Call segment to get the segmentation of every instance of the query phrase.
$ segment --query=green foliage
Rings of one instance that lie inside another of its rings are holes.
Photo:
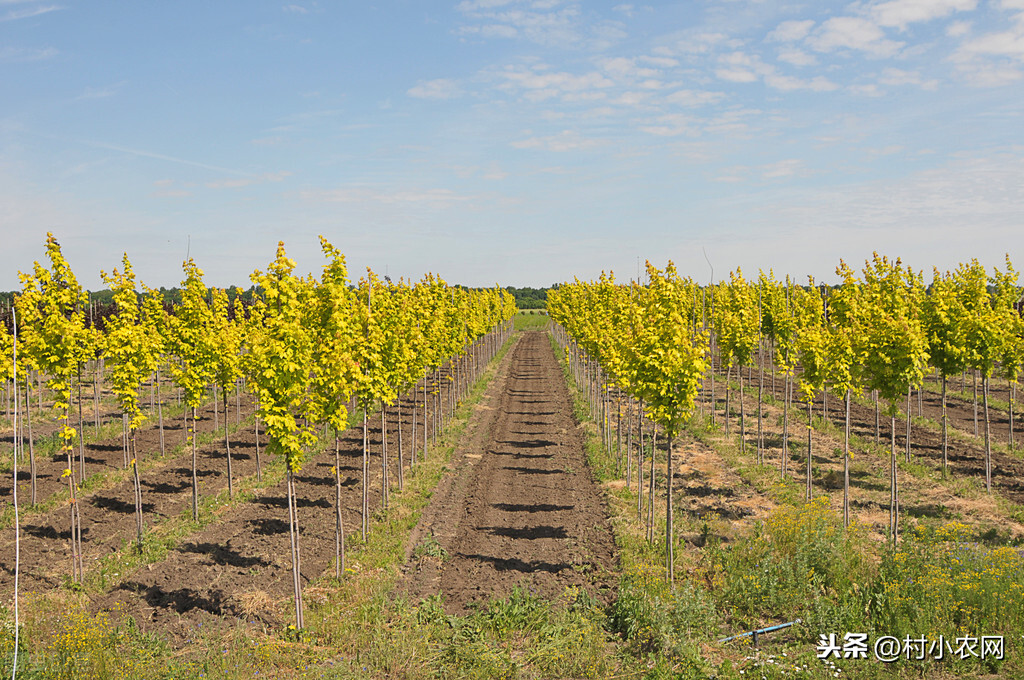
[[[186,277],[182,284],[182,303],[175,307],[173,315],[168,318],[168,346],[179,361],[170,363],[171,375],[175,383],[183,389],[185,403],[191,408],[199,408],[206,386],[214,380],[219,362],[218,347],[212,327],[214,322],[212,313],[206,299],[207,290],[202,281],[203,273],[191,258],[182,264]]]
[[[730,281],[728,285],[723,283],[718,286],[716,313],[716,328],[723,361],[729,365],[739,365],[743,366],[751,364],[760,337],[759,331],[757,292],[744,278],[741,269],[730,273]]]
[[[122,258],[123,270],[114,269],[111,275],[101,272],[104,281],[113,290],[116,313],[108,318],[106,326],[105,351],[109,367],[108,378],[112,389],[117,396],[123,412],[129,417],[129,429],[134,431],[146,420],[139,403],[139,391],[141,383],[156,369],[163,342],[158,328],[152,316],[153,306],[147,306],[147,315],[142,313],[135,285],[135,275],[126,253]]]
[[[966,340],[967,327],[966,320],[966,311],[955,280],[948,272],[941,275],[936,267],[933,276],[933,281],[926,299],[923,314],[923,321],[927,333],[931,363],[944,376],[955,375],[966,368],[968,359]]]
[[[314,337],[315,329],[309,317],[309,310],[314,308],[312,283],[294,275],[295,262],[286,256],[284,244],[279,242],[277,256],[265,272],[257,271],[252,274],[252,281],[264,291],[264,302],[256,316],[262,320],[261,326],[250,325],[248,361],[252,385],[259,396],[260,412],[269,439],[268,452],[282,455],[289,470],[296,472],[301,469],[306,449],[316,438],[309,425],[299,425],[298,416],[306,412],[310,383],[310,369],[314,362],[315,344]]]
[[[91,353],[89,342],[92,337],[86,330],[84,315],[87,297],[61,252],[60,246],[52,234],[47,233],[46,253],[52,268],[48,270],[35,262],[33,275],[19,273],[24,289],[16,301],[19,325],[19,355],[30,365],[48,374],[48,387],[55,392],[54,410],[61,425],[57,436],[69,447],[77,432],[67,424],[67,414],[71,401],[71,379]]]
[[[844,530],[841,517],[829,508],[827,497],[820,497],[801,506],[780,508],[756,528],[753,535],[735,544],[713,545],[709,555],[709,568],[713,573],[716,595],[725,609],[734,612],[733,628],[747,629],[759,626],[765,620],[807,618],[809,605],[817,598],[862,593],[872,577],[873,567],[868,554],[867,531],[855,524]]]
[[[864,350],[862,354],[866,387],[878,390],[880,396],[888,401],[887,412],[891,417],[897,413],[899,400],[906,394],[908,389],[921,383],[929,356],[926,335],[919,312],[922,307],[924,292],[921,276],[909,268],[903,269],[899,259],[893,262],[875,253],[873,261],[866,264],[862,289],[863,307]]]

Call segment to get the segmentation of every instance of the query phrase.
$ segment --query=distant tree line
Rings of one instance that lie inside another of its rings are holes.
[[[507,291],[514,296],[518,308],[526,310],[531,309],[542,309],[546,308],[548,291],[559,286],[556,285],[544,288],[538,288],[526,287],[518,288],[511,286],[506,287]]]

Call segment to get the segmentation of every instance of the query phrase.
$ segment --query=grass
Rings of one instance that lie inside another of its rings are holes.
[[[549,601],[522,590],[481,606],[467,616],[448,615],[439,596],[413,603],[393,595],[411,531],[448,464],[458,437],[494,368],[492,364],[428,462],[408,474],[406,488],[393,496],[391,508],[376,520],[366,543],[351,538],[347,573],[340,581],[328,574],[306,587],[307,629],[300,635],[287,628],[256,635],[249,627],[216,631],[195,630],[191,647],[176,652],[128,623],[116,626],[104,617],[82,617],[84,593],[40,594],[26,598],[23,649],[29,656],[25,678],[264,678],[732,678],[801,678],[1022,677],[1024,667],[1019,646],[1024,634],[1024,553],[997,534],[983,535],[956,521],[939,521],[907,533],[897,550],[871,539],[865,526],[845,527],[826,495],[804,504],[802,482],[779,481],[776,469],[756,465],[751,454],[741,455],[735,439],[696,419],[684,435],[711,449],[752,493],[761,494],[779,506],[761,521],[729,521],[712,514],[677,513],[674,541],[677,558],[676,585],[669,586],[664,565],[664,494],[658,501],[653,542],[648,542],[636,512],[636,492],[619,479],[614,452],[605,451],[580,393],[574,390],[575,408],[585,433],[589,465],[604,488],[620,554],[618,598],[605,608],[581,591],[570,590]],[[815,658],[820,635],[864,632],[872,642],[881,635],[951,641],[967,635],[1004,635],[1007,659],[901,660],[888,665],[869,659]],[[749,638],[723,643],[721,637],[798,618],[803,623],[763,638],[757,649]],[[428,536],[412,552],[416,559],[445,559],[444,551]],[[253,606],[276,607],[287,621],[288,604],[262,600],[253,592]],[[0,631],[0,655],[9,660],[10,625]],[[655,482],[664,490],[664,451],[660,451]],[[793,436],[791,450],[802,453],[806,441]],[[1019,511],[1011,504],[999,508],[1009,516]]]
[[[472,410],[511,343],[506,344],[481,378],[425,462],[407,472],[405,490],[392,496],[391,509],[376,516],[365,544],[356,533],[348,536],[348,567],[341,581],[325,575],[305,588],[307,629],[299,636],[290,628],[259,634],[247,626],[215,631],[196,629],[188,647],[176,651],[158,636],[142,634],[131,619],[116,625],[105,614],[87,615],[90,595],[111,588],[138,566],[160,560],[190,535],[214,521],[226,505],[244,502],[257,490],[254,479],[242,479],[233,501],[227,501],[226,492],[203,499],[199,523],[192,520],[190,510],[147,531],[141,554],[129,543],[91,570],[82,589],[25,594],[22,599],[21,659],[18,678],[162,678],[349,677],[349,671],[393,666],[408,643],[393,645],[380,636],[395,628],[398,614],[412,608],[391,601],[390,594],[406,554],[405,541],[444,471]],[[0,611],[0,673],[9,674],[13,641],[12,611]],[[264,594],[248,593],[241,607],[276,609],[280,620],[290,620],[290,600],[274,603]],[[262,487],[284,474],[279,461],[266,467]],[[414,628],[418,617],[406,620]],[[376,648],[380,655],[366,654]]]

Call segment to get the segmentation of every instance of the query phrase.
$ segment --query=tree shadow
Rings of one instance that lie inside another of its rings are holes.
[[[533,561],[526,561],[515,558],[499,558],[485,555],[457,553],[458,557],[492,564],[497,571],[515,571],[525,573],[546,572],[555,574],[567,569],[571,569],[571,565],[565,562],[559,563],[546,562],[537,560]]]
[[[254,527],[253,532],[260,535],[275,535],[289,533],[290,529],[288,522],[278,519],[268,518],[258,519],[248,520],[247,523]]]
[[[535,527],[523,528],[497,527],[478,527],[477,529],[481,531],[485,531],[489,534],[495,536],[502,536],[517,539],[523,539],[532,540],[546,538],[568,538],[568,533],[564,527],[556,527],[548,525],[540,525]]]
[[[21,529],[26,533],[34,537],[53,540],[71,540],[71,532],[70,528],[58,532],[52,525],[24,525]],[[89,530],[86,526],[81,529],[81,535],[83,540],[87,537]]]
[[[91,504],[102,509],[124,514],[134,514],[135,510],[134,501],[129,503],[121,499],[105,496],[99,496],[97,495],[92,497]],[[143,502],[142,507],[143,513],[152,513],[154,510],[154,504]]]
[[[182,481],[177,483],[163,482],[148,482],[141,479],[141,484],[147,488],[149,492],[165,494],[176,494],[192,486],[190,481]]]
[[[529,513],[540,512],[551,512],[572,510],[576,507],[572,505],[538,504],[523,504],[501,503],[494,503],[491,507],[507,512],[525,512]]]
[[[212,591],[208,596],[204,596],[194,589],[188,588],[182,588],[168,591],[158,586],[145,586],[135,582],[122,584],[118,589],[137,594],[143,598],[149,606],[156,608],[172,609],[180,615],[192,610],[201,609],[215,615],[221,615],[225,613],[224,607],[226,599],[224,593],[219,590]]]
[[[271,563],[257,557],[244,557],[237,552],[219,544],[208,542],[201,543],[186,543],[178,548],[178,552],[201,554],[209,556],[212,563],[222,565],[246,568],[256,566],[267,566]]]
[[[297,507],[309,507],[328,508],[332,507],[331,503],[325,499],[318,499],[314,501],[306,498],[298,497],[295,499]],[[282,508],[287,510],[287,497],[263,497],[258,501],[267,506]]]
[[[520,472],[524,474],[547,475],[552,475],[563,474],[563,470],[545,470],[533,468],[517,466],[505,466],[503,469]]]

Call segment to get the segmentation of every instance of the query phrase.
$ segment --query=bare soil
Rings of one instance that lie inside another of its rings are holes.
[[[558,598],[568,586],[581,588],[606,601],[611,599],[617,560],[614,538],[601,491],[586,462],[582,429],[574,418],[571,399],[546,332],[525,332],[517,341],[455,456],[454,469],[442,482],[409,542],[412,548],[398,592],[414,601],[440,592],[447,612],[458,613],[494,597],[507,597],[517,586],[545,598]]]

